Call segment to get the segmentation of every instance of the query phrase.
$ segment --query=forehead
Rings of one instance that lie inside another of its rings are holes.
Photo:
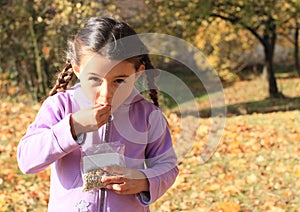
[[[134,64],[131,63],[127,61],[120,61],[107,59],[107,58],[98,54],[90,54],[92,55],[87,55],[82,57],[81,59],[80,70],[81,74],[87,74],[91,73],[96,74],[102,77],[112,77],[118,75],[130,75],[135,73],[135,69]]]

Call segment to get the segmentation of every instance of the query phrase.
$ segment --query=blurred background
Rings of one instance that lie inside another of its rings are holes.
[[[300,3],[296,0],[264,0],[260,1],[226,0],[213,1],[195,0],[166,1],[156,0],[137,1],[129,0],[105,0],[91,1],[51,0],[47,1],[31,0],[1,0],[0,23],[1,50],[0,55],[0,92],[2,96],[7,95],[12,96],[22,93],[29,93],[33,99],[38,100],[47,93],[57,71],[61,70],[64,65],[64,52],[66,44],[83,24],[85,19],[91,16],[112,16],[126,21],[140,33],[154,32],[167,34],[186,40],[200,49],[206,56],[224,82],[231,82],[263,74],[268,84],[267,91],[271,97],[281,97],[276,80],[276,73],[289,72],[293,76],[300,75],[299,54],[299,32],[300,22],[299,13]],[[164,68],[175,71],[171,61],[158,60],[158,64],[164,62]],[[179,51],[172,54],[180,54]]]

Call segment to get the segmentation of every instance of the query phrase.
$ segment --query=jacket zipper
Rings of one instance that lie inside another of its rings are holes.
[[[109,116],[108,121],[106,125],[105,134],[105,143],[108,143],[109,141],[110,132],[111,120],[111,116]],[[105,194],[105,188],[100,188],[102,189],[98,192],[100,193],[101,191],[100,204],[100,212],[104,212],[104,208]]]
[[[101,192],[100,201],[100,212],[104,212],[104,208],[105,194],[105,189],[104,188],[100,188],[102,189],[98,192]]]

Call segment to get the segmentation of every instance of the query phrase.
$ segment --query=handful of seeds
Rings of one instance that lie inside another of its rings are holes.
[[[98,190],[105,187],[105,186],[109,184],[101,182],[102,177],[105,176],[114,176],[114,174],[107,172],[100,168],[97,168],[83,174],[83,192],[84,192],[92,190]]]

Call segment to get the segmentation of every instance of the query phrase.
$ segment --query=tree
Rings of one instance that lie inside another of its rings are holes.
[[[220,19],[214,19],[211,23],[205,22],[200,26],[199,26],[197,34],[194,41],[195,45],[205,54],[208,60],[217,71],[221,79],[229,83],[234,81],[239,78],[239,74],[243,69],[249,65],[249,63],[247,60],[254,48],[257,44],[248,31],[244,29],[238,29],[228,22],[224,20]]]
[[[286,5],[288,13],[289,18],[287,23],[285,27],[281,27],[279,34],[284,36],[292,45],[293,43],[294,53],[293,52],[294,59],[294,66],[299,76],[300,76],[299,47],[299,41],[300,21],[300,15],[299,17],[300,11],[300,2],[296,0],[287,0]]]
[[[83,20],[87,17],[101,14],[105,14],[102,4],[94,1],[83,0],[78,2],[70,0],[55,0],[47,1],[21,0],[1,1],[0,20],[0,42],[1,46],[0,57],[0,77],[8,79],[9,83],[2,85],[0,82],[0,88],[4,86],[9,87],[13,86],[17,87],[19,91],[23,90],[32,94],[33,99],[38,100],[45,96],[52,83],[53,74],[64,66],[64,51],[67,43],[67,39],[73,35],[84,22]]]
[[[228,1],[223,1],[214,1],[214,8],[210,15],[214,17],[217,17],[230,22],[235,25],[238,25],[250,31],[259,41],[262,45],[264,49],[264,56],[265,54],[264,63],[266,76],[268,83],[269,87],[268,89],[270,97],[279,97],[283,96],[279,93],[274,72],[273,65],[273,61],[275,45],[277,37],[277,29],[280,21],[279,18],[280,18],[281,2],[279,5],[278,1],[269,0],[255,1],[238,1],[234,0]]]
[[[198,26],[204,21],[212,22],[213,19],[220,18],[229,22],[235,26],[247,30],[260,42],[264,49],[264,64],[266,72],[267,81],[269,86],[268,90],[270,97],[282,97],[282,94],[278,90],[273,67],[273,61],[275,44],[277,39],[277,32],[278,28],[283,26],[290,19],[291,15],[289,12],[288,7],[283,6],[287,0],[283,1],[279,0],[260,0],[262,1],[252,0],[247,1],[239,0],[214,0],[206,1],[202,0],[166,1],[148,0],[147,2],[149,7],[155,8],[156,13],[147,20],[151,22],[147,26],[159,27],[159,23],[162,22],[167,30],[178,29],[179,33],[176,34],[190,41],[196,35]],[[164,28],[161,24],[159,28]]]

